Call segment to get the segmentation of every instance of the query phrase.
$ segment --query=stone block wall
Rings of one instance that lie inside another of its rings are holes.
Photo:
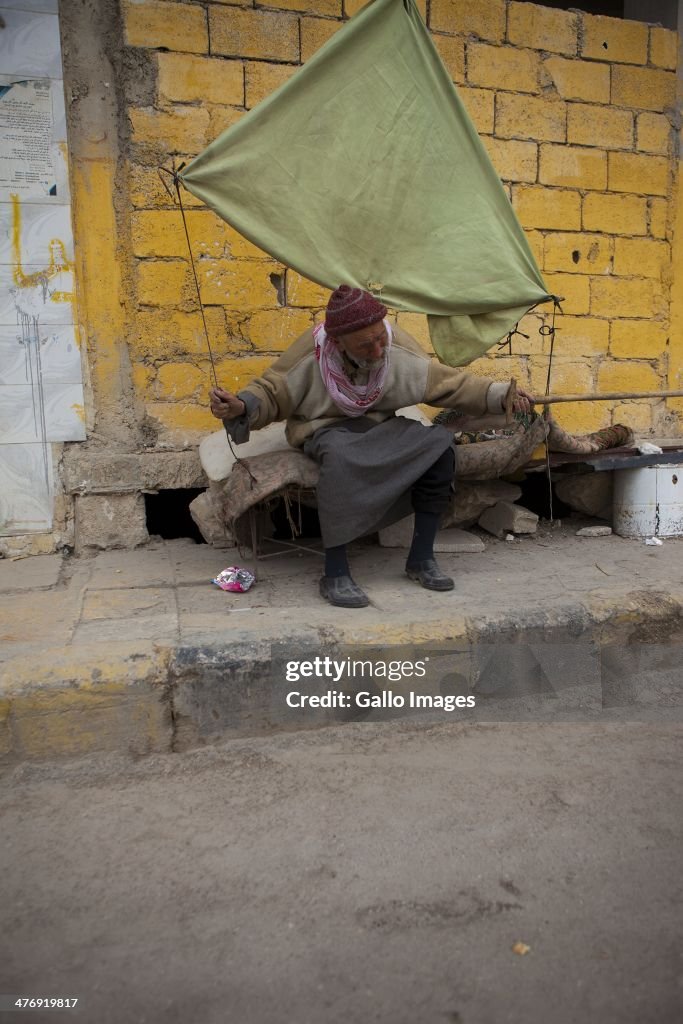
[[[58,0],[64,67],[79,335],[84,343],[86,442],[65,444],[56,466],[53,533],[35,532],[0,545],[0,554],[35,553],[63,546],[132,546],[146,541],[144,492],[202,486],[196,442],[218,424],[208,415],[209,361],[179,213],[157,170],[190,158],[283,82],[362,6],[359,0],[101,0]],[[680,82],[677,34],[663,28],[505,0],[419,0],[422,14],[511,198],[550,287],[564,296],[551,383],[552,390],[675,388],[683,385],[683,297],[683,198],[676,187]],[[328,293],[258,250],[185,192],[189,230],[199,272],[208,328],[221,382],[236,390],[321,315]],[[537,310],[524,319],[510,353],[495,350],[473,367],[501,379],[514,375],[522,385],[543,392],[548,365],[547,311]],[[641,431],[681,436],[683,401],[563,406],[557,418],[579,432],[622,419]],[[428,348],[426,318],[406,312],[398,320]]]
[[[505,185],[550,289],[565,298],[559,318],[551,386],[554,391],[678,388],[681,345],[670,344],[671,253],[677,161],[676,102],[677,34],[657,26],[502,0],[422,0],[421,9],[439,51]],[[130,254],[135,292],[129,344],[135,388],[149,415],[163,430],[212,430],[216,425],[206,410],[209,365],[180,216],[158,175],[157,166],[188,160],[285,80],[362,6],[357,0],[272,0],[267,4],[163,0],[121,0],[126,45],[143,67],[145,86],[128,103],[127,189],[132,208]],[[261,370],[321,313],[329,293],[263,254],[185,193],[190,233],[220,382],[234,391]],[[539,309],[523,319],[509,355],[495,350],[473,367],[501,379],[513,373],[522,386],[544,391],[550,341],[538,332],[550,313]],[[557,416],[571,430],[584,431],[624,420],[640,431],[679,432],[681,403],[586,404],[562,407]],[[397,320],[428,346],[425,318],[399,313]]]

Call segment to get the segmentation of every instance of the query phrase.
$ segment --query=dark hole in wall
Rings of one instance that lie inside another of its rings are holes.
[[[285,283],[285,274],[270,273],[269,277],[270,281],[276,293],[277,301],[280,306],[286,306]]]
[[[162,490],[154,494],[145,494],[146,524],[149,533],[166,539],[189,538],[200,544],[206,543],[189,513],[189,505],[199,494],[203,493],[204,488],[175,489]]]
[[[539,0],[539,5],[567,11],[579,11],[594,15],[602,15],[657,24],[676,31],[678,25],[679,0]],[[605,40],[603,47],[609,56],[609,45]]]
[[[528,473],[519,484],[523,493],[516,503],[533,512],[542,519],[550,519],[550,501],[548,480],[546,473]],[[562,519],[570,516],[572,510],[567,504],[560,500],[553,490],[552,505],[553,519]]]
[[[540,6],[564,10],[578,10],[590,14],[605,15],[620,18],[625,17],[625,9],[624,0],[579,0],[545,0],[541,0]]]

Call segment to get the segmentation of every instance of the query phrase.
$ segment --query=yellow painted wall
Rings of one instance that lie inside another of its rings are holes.
[[[681,341],[669,337],[672,273],[683,274],[683,258],[671,259],[677,165],[675,119],[678,34],[654,26],[500,0],[430,0],[428,28],[506,186],[550,289],[565,297],[563,318],[558,317],[552,391],[678,387]],[[179,215],[160,181],[156,166],[187,160],[285,80],[362,5],[353,0],[272,0],[267,10],[240,3],[122,0],[126,43],[151,54],[157,75],[154,105],[128,108],[131,129],[127,187],[132,211],[131,244],[136,315],[129,339],[134,381],[149,414],[167,428],[214,429],[216,423],[205,410],[210,370]],[[260,370],[321,312],[328,294],[261,253],[187,195],[189,227],[198,264],[212,345],[223,385],[235,390]],[[683,427],[682,402],[565,405],[556,415],[567,428],[581,433],[621,420],[639,430],[675,434]],[[502,379],[513,373],[522,385],[543,392],[548,364],[548,339],[538,333],[547,316],[534,311],[522,323],[510,356],[494,351],[474,368]],[[425,318],[401,313],[398,320],[428,345]],[[285,309],[279,305],[271,275],[284,276]]]

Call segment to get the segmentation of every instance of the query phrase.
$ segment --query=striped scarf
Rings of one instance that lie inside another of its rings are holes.
[[[354,385],[348,378],[344,368],[342,352],[334,338],[328,336],[322,324],[318,325],[314,330],[315,355],[318,362],[322,378],[328,393],[334,402],[348,417],[360,417],[377,402],[383,393],[388,372],[390,349],[393,337],[391,325],[388,321],[384,320],[388,340],[383,359],[379,364],[370,368],[367,383],[363,385]]]

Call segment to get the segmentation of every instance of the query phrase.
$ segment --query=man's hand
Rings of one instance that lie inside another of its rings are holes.
[[[246,411],[245,403],[235,395],[220,388],[216,387],[210,390],[210,410],[215,417],[223,421],[238,418]]]
[[[531,412],[532,408],[536,401],[534,397],[523,390],[517,387],[516,396],[513,405],[513,412],[527,414]]]

